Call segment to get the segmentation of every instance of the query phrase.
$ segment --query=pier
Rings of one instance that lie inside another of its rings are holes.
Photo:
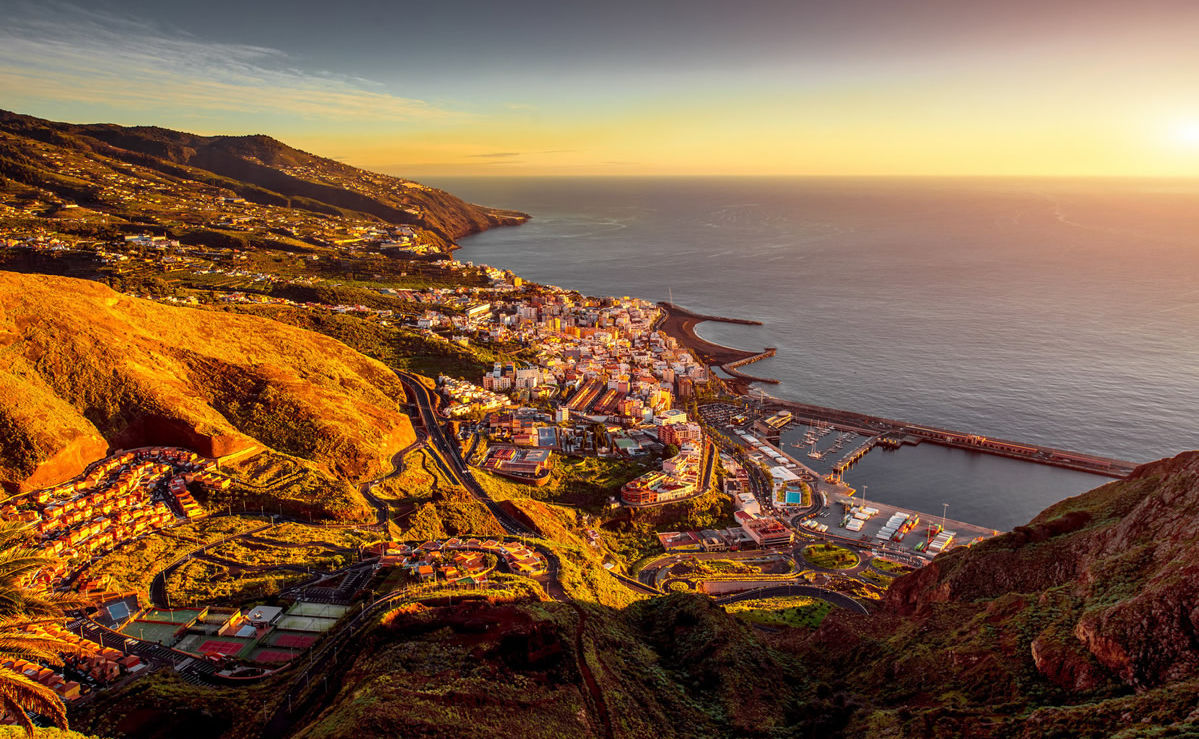
[[[738,368],[775,356],[777,348],[769,347],[760,353],[721,365],[721,369],[730,376],[746,382],[753,382],[769,384],[780,384],[777,379],[759,377],[741,372]]]
[[[723,365],[722,368],[727,372],[731,368],[735,369],[750,364],[775,356],[777,349],[774,347],[766,347],[763,352]]]
[[[876,435],[869,438],[863,443],[847,454],[833,465],[833,473],[839,476],[878,444],[883,435]]]

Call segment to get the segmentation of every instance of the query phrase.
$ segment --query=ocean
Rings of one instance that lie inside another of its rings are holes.
[[[781,380],[765,390],[779,397],[1141,462],[1199,447],[1199,182],[1127,180],[664,178],[491,178],[451,178],[431,182],[471,201],[530,212],[534,219],[522,227],[498,229],[462,239],[457,258],[514,270],[527,278],[598,295],[631,295],[674,302],[698,312],[761,320],[761,327],[704,322],[697,331],[712,342],[753,350],[774,345],[778,356],[753,365],[748,371]],[[1103,483],[1106,478],[922,444],[892,452],[873,451],[845,476],[850,485],[867,485],[870,497],[939,515],[947,503],[950,517],[1003,530],[1024,523],[1048,504]]]

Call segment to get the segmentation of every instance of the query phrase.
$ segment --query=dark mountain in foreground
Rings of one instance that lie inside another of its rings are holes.
[[[188,194],[220,193],[266,207],[296,209],[317,214],[411,226],[425,230],[445,248],[459,237],[495,226],[522,223],[527,215],[470,204],[446,192],[406,180],[370,172],[295,149],[267,136],[203,136],[155,127],[124,127],[111,124],[74,124],[54,122],[0,110],[0,179],[49,191],[66,203],[140,219],[157,209],[167,210],[174,198],[186,205]],[[131,202],[128,186],[116,195],[108,185],[123,179],[141,183],[132,187],[148,195],[144,202]]]
[[[894,582],[878,615],[870,618],[832,617],[809,639],[792,643],[798,655],[826,681],[843,685],[863,704],[848,727],[854,735],[1083,736],[1144,735],[1150,726],[1184,724],[1199,732],[1199,548],[1199,451],[1139,467],[1132,476],[1058,503],[1015,531],[938,557],[933,563]]]
[[[581,627],[546,603],[515,620],[549,618],[555,622],[476,633],[491,617],[414,612],[379,630],[330,705],[300,734],[307,737],[384,736],[411,719],[412,736],[473,736],[486,715],[516,717],[533,735],[694,736],[1100,737],[1199,734],[1199,451],[1140,467],[1132,477],[1061,502],[1011,533],[937,557],[933,564],[895,581],[877,614],[864,617],[837,610],[818,631],[757,632],[698,596],[676,595],[635,604],[621,611],[597,608]],[[577,663],[588,658],[608,711],[597,712]],[[548,643],[554,656],[534,665],[523,659]],[[444,672],[445,660],[462,660],[457,671]],[[499,686],[528,685],[524,693]]]

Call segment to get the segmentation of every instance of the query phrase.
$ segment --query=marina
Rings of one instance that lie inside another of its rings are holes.
[[[833,470],[850,458],[859,459],[880,443],[881,435],[866,437],[845,430],[833,436],[834,425],[822,422],[807,425],[797,421],[790,422],[774,440],[765,432],[771,428],[760,421],[750,421],[745,428],[725,428],[726,435],[744,447],[750,459],[776,468],[781,467],[811,486],[815,499],[814,508],[800,510],[801,496],[789,491],[778,501],[777,510],[801,531],[915,562],[956,546],[965,546],[998,534],[999,530],[947,518],[947,506],[937,515],[868,499],[865,488],[858,490],[846,484]],[[826,451],[817,451],[823,464],[808,464],[788,453],[785,448],[807,447],[830,438]],[[848,454],[831,463],[822,458],[837,456],[831,450],[856,438],[865,440],[852,448]],[[899,446],[889,439],[886,446]]]

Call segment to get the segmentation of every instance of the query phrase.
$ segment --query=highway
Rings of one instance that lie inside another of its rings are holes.
[[[440,468],[452,479],[456,480],[474,497],[486,506],[503,529],[513,536],[538,537],[539,533],[519,521],[488,496],[476,480],[460,454],[458,446],[446,437],[436,410],[435,394],[421,382],[419,378],[411,373],[396,371],[406,390],[416,404],[424,427],[428,434],[428,442],[436,453],[432,455]]]

